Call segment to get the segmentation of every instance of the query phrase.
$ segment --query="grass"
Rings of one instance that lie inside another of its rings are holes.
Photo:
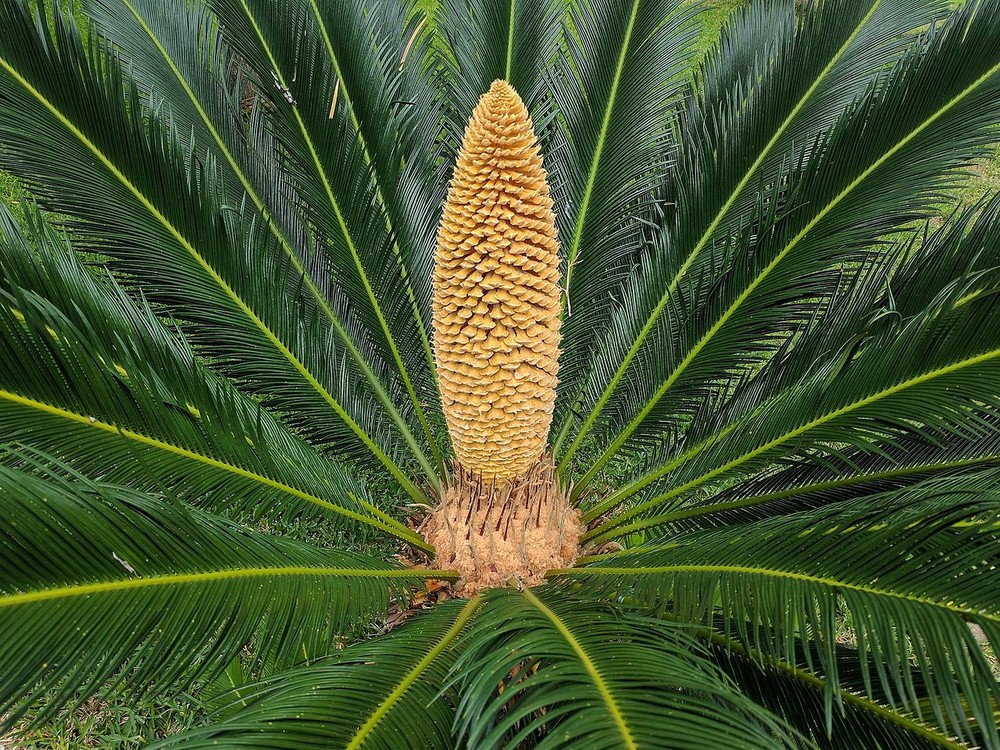
[[[700,19],[703,24],[696,47],[699,57],[703,56],[720,37],[722,28],[729,15],[734,11],[744,6],[746,0],[706,0],[706,6],[702,11]]]
[[[973,205],[982,199],[984,195],[997,192],[1000,188],[1000,146],[993,153],[993,157],[982,160],[971,168],[968,180],[958,194],[963,204]]]
[[[61,711],[55,718],[33,725],[31,715],[20,725],[16,735],[0,736],[0,750],[82,750],[101,747],[107,750],[132,750],[191,726],[201,714],[199,699],[194,696],[167,702],[151,697],[136,697],[112,692],[102,699],[92,698],[73,711]],[[984,194],[1000,190],[1000,148],[994,158],[984,160],[972,169],[968,181],[958,196],[963,204],[974,205]],[[708,6],[701,15],[702,29],[697,45],[699,55],[705,53],[718,38],[723,24],[730,13],[743,6],[745,0],[707,0]],[[324,546],[342,546],[344,540],[332,538],[321,526],[291,522],[273,525],[268,531],[311,540]],[[9,206],[17,217],[21,214],[19,203],[30,196],[17,179],[0,171],[0,201]],[[845,623],[843,635],[844,643],[851,641],[853,634]],[[430,8],[435,0],[425,0],[425,5]],[[1000,663],[993,659],[999,674]],[[944,213],[950,212],[950,207],[944,207]]]
[[[22,218],[22,213],[20,207],[20,201],[28,197],[28,194],[18,180],[6,172],[0,171],[0,202],[8,207],[16,218]]]
[[[192,701],[177,701],[167,702],[151,699],[129,700],[123,697],[109,702],[92,697],[72,712],[63,712],[55,719],[47,722],[17,737],[0,738],[0,750],[81,750],[92,748],[113,749],[138,748],[192,726],[199,714],[191,709]]]

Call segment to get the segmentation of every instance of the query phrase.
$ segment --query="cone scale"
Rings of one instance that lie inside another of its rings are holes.
[[[438,562],[460,569],[467,590],[508,583],[511,578],[527,584],[540,582],[545,569],[567,565],[575,556],[580,521],[562,491],[546,447],[555,402],[558,368],[560,313],[560,277],[555,216],[536,135],[523,101],[508,83],[496,80],[475,108],[466,128],[438,231],[433,280],[434,346],[443,410],[455,454],[456,468],[428,522],[427,537],[439,552]]]

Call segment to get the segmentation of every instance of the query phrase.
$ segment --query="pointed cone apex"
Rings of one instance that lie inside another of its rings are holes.
[[[552,418],[558,367],[560,288],[555,217],[533,125],[521,99],[508,83],[497,80],[479,102],[467,126],[439,228],[435,258],[433,314],[435,348],[444,413],[459,464],[491,481],[503,482],[524,474],[543,454]]]

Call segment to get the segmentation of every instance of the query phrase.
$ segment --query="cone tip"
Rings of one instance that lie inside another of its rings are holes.
[[[483,99],[488,98],[494,100],[510,100],[512,99],[520,101],[520,97],[514,88],[505,79],[495,79],[492,83],[488,91],[483,95]]]

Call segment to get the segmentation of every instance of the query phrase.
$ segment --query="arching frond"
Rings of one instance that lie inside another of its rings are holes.
[[[859,743],[882,750],[961,750],[964,746],[947,733],[913,717],[891,709],[883,703],[863,696],[863,685],[856,691],[852,686],[841,692],[842,704],[836,708],[823,700],[827,689],[825,679],[813,673],[803,661],[789,663],[729,640],[725,645],[713,648],[712,653],[723,670],[750,697],[785,719],[808,737],[814,747],[824,750],[855,750]],[[839,673],[842,685],[849,673],[858,671],[859,660],[850,648],[840,647],[837,652],[841,662]]]
[[[970,304],[988,303],[998,283],[998,234],[1000,230],[1000,197],[962,212],[955,213],[935,231],[918,243],[912,236],[881,258],[850,270],[823,310],[804,325],[763,367],[748,375],[693,417],[682,446],[669,445],[664,453],[649,450],[637,480],[597,505],[587,516],[593,518],[660,477],[670,476],[673,488],[678,484],[674,470],[735,430],[735,441],[755,441],[759,430],[747,434],[747,426],[781,413],[790,430],[798,430],[804,422],[826,423],[830,419],[816,414],[816,407],[835,380],[853,371],[862,401],[871,394],[875,381],[865,379],[880,370],[887,379],[876,402],[895,393],[893,386],[905,384],[902,370],[889,360],[878,360],[889,344],[921,347],[947,330],[956,330],[978,318],[962,318]],[[907,476],[916,465],[892,448],[894,443],[907,442],[912,451],[923,445],[959,447],[982,442],[985,453],[966,454],[989,458],[991,427],[980,424],[991,411],[989,391],[978,386],[967,392],[952,391],[954,408],[966,409],[967,418],[941,431],[917,418],[905,427],[893,416],[881,443],[859,440],[855,450],[841,458],[844,448],[827,446],[800,460],[813,466],[831,460],[843,467],[845,461],[876,460],[878,474],[899,469]],[[906,363],[920,373],[922,361],[915,348]],[[987,326],[986,335],[976,346],[990,351],[992,326]],[[797,402],[809,383],[816,389],[812,396]],[[945,449],[941,460],[946,463],[957,456]],[[948,320],[952,306],[957,310],[957,319]],[[799,440],[797,447],[805,450],[811,443]],[[862,371],[864,361],[877,369]],[[988,319],[991,308],[987,305],[981,313]],[[909,330],[909,345],[900,336]],[[843,435],[839,433],[831,442],[840,443]],[[672,498],[684,494],[672,489]]]
[[[205,369],[181,337],[168,329],[148,306],[136,303],[110,279],[97,279],[52,231],[36,221],[32,236],[25,237],[0,207],[0,413],[4,439],[52,452],[87,473],[153,491],[168,486],[174,494],[204,506],[293,518],[299,514],[324,515],[333,523],[362,524],[426,548],[420,537],[374,505],[359,482],[287,430],[260,405]]]
[[[742,747],[751,748],[795,747],[794,735],[781,722],[740,695],[698,648],[690,631],[655,619],[629,614],[604,605],[588,603],[551,591],[497,591],[488,596],[463,641],[463,651],[454,668],[454,678],[462,691],[457,716],[459,732],[468,747],[487,748],[516,747],[531,739],[533,747],[640,748]]]
[[[797,333],[794,341],[777,353],[765,366],[736,385],[721,404],[708,403],[703,412],[696,414],[685,436],[684,457],[691,458],[733,429],[744,429],[756,419],[770,420],[770,401],[779,409],[792,408],[795,393],[801,393],[806,383],[817,383],[816,399],[836,380],[882,347],[919,320],[933,320],[949,304],[937,298],[949,294],[957,307],[988,298],[997,285],[1000,197],[953,215],[918,244],[913,236],[881,261],[856,268],[829,302],[825,311]],[[724,518],[731,522],[761,514],[791,512],[805,502],[807,508],[825,500],[845,499],[870,492],[874,486],[890,487],[924,478],[928,473],[951,472],[992,461],[996,452],[996,410],[990,399],[990,389],[977,386],[968,391],[963,420],[939,428],[919,418],[902,425],[892,414],[878,441],[862,440],[852,448],[842,445],[843,434],[814,449],[807,440],[796,445],[801,454],[781,461],[797,464],[792,470],[779,471],[780,463],[709,498],[681,492],[659,518],[664,522],[701,517],[713,524]],[[649,478],[651,466],[670,464],[678,455],[673,445],[664,456],[650,450],[638,476]],[[815,406],[803,400],[804,413],[787,413],[791,430],[815,415]],[[867,393],[873,383],[855,380]],[[935,327],[931,326],[925,334],[933,340]],[[961,403],[963,393],[950,393]]]
[[[427,300],[417,299],[410,279],[419,276],[424,290],[425,254],[411,241],[427,237],[428,205],[418,182],[400,183],[401,164],[406,155],[399,150],[397,99],[403,79],[399,70],[405,40],[402,14],[356,0],[331,5],[308,0],[290,2],[215,0],[211,4],[226,39],[252,73],[255,84],[268,101],[268,126],[272,129],[299,205],[318,232],[316,253],[329,268],[351,312],[362,321],[374,346],[399,380],[428,441],[434,441],[422,402],[433,394],[432,364]],[[436,476],[422,451],[416,451],[426,474],[436,484]]]
[[[687,448],[680,456],[614,494],[601,504],[609,507],[643,487],[655,486],[653,497],[603,523],[596,537],[615,529],[650,526],[649,520],[636,520],[664,509],[672,500],[715,479],[754,471],[806,443],[819,453],[836,456],[845,448],[876,454],[882,452],[881,445],[899,436],[918,435],[927,429],[963,433],[975,419],[978,402],[997,409],[996,390],[986,385],[1000,378],[1000,332],[990,323],[996,315],[996,299],[990,296],[978,297],[962,305],[969,284],[960,282],[945,291],[931,307],[894,329],[884,331],[846,364],[841,353],[826,357],[808,376],[718,432],[715,438]],[[583,516],[590,521],[596,508]]]
[[[564,310],[563,351],[560,364],[562,395],[556,417],[556,427],[578,396],[595,341],[607,325],[611,307],[638,256],[642,224],[634,217],[648,213],[653,192],[665,180],[674,147],[672,133],[680,92],[687,82],[696,30],[690,9],[677,0],[616,0],[612,2],[582,2],[572,7],[562,55],[550,72],[552,98],[559,113],[549,160],[555,185],[563,259]],[[562,431],[554,436],[557,449],[566,435]]]
[[[936,32],[900,56],[897,38],[911,28],[919,9],[908,3],[909,13],[883,3],[820,3],[797,28],[796,38],[770,60],[787,65],[803,56],[794,51],[797,44],[810,44],[810,72],[797,61],[788,86],[802,94],[789,97],[784,80],[770,88],[770,69],[760,86],[745,82],[723,114],[699,112],[678,141],[692,144],[692,154],[681,152],[674,199],[680,211],[669,216],[641,267],[657,270],[635,274],[638,284],[629,289],[599,372],[606,384],[589,390],[595,400],[563,463],[605,415],[611,425],[601,428],[603,452],[577,485],[579,493],[623,445],[673,429],[682,429],[708,389],[717,388],[736,372],[764,360],[823,304],[838,276],[834,264],[859,262],[876,252],[879,239],[911,221],[964,160],[976,156],[993,135],[983,119],[967,116],[991,98],[998,81],[990,51],[994,33],[983,25],[979,42],[966,37],[963,29],[969,18],[953,18],[950,33]],[[782,97],[769,106],[757,114],[757,95]],[[758,138],[718,141],[759,126]],[[717,177],[703,167],[717,157],[724,174]],[[705,119],[730,118],[725,128],[700,125]],[[899,57],[884,85],[871,82]],[[967,43],[975,45],[977,62],[970,64]],[[946,92],[936,85],[938,77],[954,85]],[[833,120],[839,124],[826,131],[819,129]],[[945,145],[940,133],[956,140]],[[732,166],[746,162],[746,172]]]
[[[125,59],[133,79],[149,92],[154,110],[165,106],[181,134],[193,133],[195,149],[206,148],[215,158],[233,204],[238,206],[244,197],[262,217],[292,272],[301,278],[303,302],[315,307],[374,393],[375,397],[401,430],[409,429],[382,380],[391,380],[397,365],[389,352],[376,353],[370,347],[371,332],[358,325],[357,315],[339,309],[331,268],[315,258],[303,214],[292,197],[293,190],[274,155],[277,144],[267,123],[266,108],[257,102],[249,119],[242,114],[248,92],[257,93],[247,81],[241,63],[227,46],[215,18],[202,3],[188,3],[176,7],[146,0],[93,0],[87,4],[90,18]],[[406,204],[414,215],[427,210],[429,202],[420,195],[407,195]],[[357,108],[344,85],[337,84],[337,98],[343,107]],[[382,163],[372,174],[385,180],[394,172]],[[365,112],[360,121],[381,123],[384,118]],[[417,361],[417,374],[426,372],[425,362]],[[336,38],[339,44],[349,45],[355,40]],[[417,240],[403,242],[404,248],[419,244]],[[419,411],[423,407],[416,401],[411,406]],[[420,278],[420,270],[412,269],[413,275]],[[351,122],[359,123],[355,112]]]
[[[137,90],[125,85],[118,64],[94,44],[87,53],[71,20],[56,12],[52,24],[39,18],[37,28],[28,9],[17,0],[0,2],[0,92],[7,114],[0,123],[5,143],[0,162],[31,182],[46,207],[75,217],[78,230],[122,271],[142,281],[145,294],[194,326],[190,330],[196,341],[230,372],[291,413],[295,422],[316,441],[337,443],[337,450],[353,449],[359,458],[377,459],[416,500],[424,497],[391,454],[404,448],[373,415],[372,396],[353,373],[322,320],[296,304],[300,282],[270,237],[249,214],[224,212],[214,179],[181,151],[174,133],[154,115],[143,115]],[[55,165],[49,158],[54,151],[62,156]]]
[[[372,750],[397,750],[401,747],[431,750],[451,750],[456,746],[453,732],[454,690],[441,690],[455,657],[455,642],[480,602],[456,599],[380,638],[352,646],[342,652],[305,668],[276,675],[259,684],[240,686],[218,710],[219,721],[207,727],[187,732],[153,746],[157,750],[175,747],[192,748],[225,746],[277,750],[320,746]]]
[[[88,482],[81,476],[10,470],[0,465],[0,564],[4,573],[0,588],[0,651],[5,667],[0,678],[0,711],[6,728],[32,703],[45,696],[41,719],[65,704],[97,692],[106,682],[120,689],[186,685],[222,669],[247,646],[258,659],[288,663],[323,655],[334,649],[337,635],[388,609],[390,596],[400,596],[434,571],[411,571],[358,555],[322,550],[301,543],[260,535],[199,511],[187,510],[168,501],[110,485]]]
[[[790,459],[791,466],[744,481],[706,498],[694,496],[686,503],[660,515],[652,524],[691,529],[738,523],[779,515],[785,515],[911,485],[934,476],[960,475],[968,470],[1000,464],[1000,417],[994,408],[983,408],[970,410],[968,423],[962,431],[929,429],[895,436],[876,451],[860,449],[839,451],[835,454],[804,455],[800,460]]]
[[[838,605],[849,612],[857,640],[863,686],[868,696],[876,689],[888,704],[968,740],[973,735],[972,720],[985,735],[987,747],[997,743],[996,729],[991,724],[1000,685],[968,625],[976,624],[995,647],[1000,641],[1000,610],[996,597],[1000,528],[998,473],[993,469],[928,481],[909,488],[790,516],[671,537],[670,543],[613,555],[579,570],[561,571],[560,576],[584,583],[587,590],[596,589],[661,606],[682,622],[711,622],[718,612],[724,632],[732,625],[742,641],[793,664],[797,637],[807,638],[816,651],[806,652],[809,669],[826,675],[827,699],[836,699],[841,687],[836,646]],[[923,703],[914,681],[919,678],[935,698],[930,706]]]

